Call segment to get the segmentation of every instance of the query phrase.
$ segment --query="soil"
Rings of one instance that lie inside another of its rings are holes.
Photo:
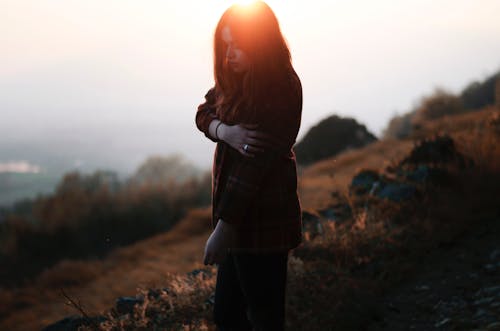
[[[368,326],[366,330],[398,330],[500,330],[500,218],[484,222],[450,242],[443,243],[423,261],[419,272],[386,295],[381,300],[381,314]]]

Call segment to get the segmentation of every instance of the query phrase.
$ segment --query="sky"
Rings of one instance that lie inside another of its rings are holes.
[[[180,153],[199,167],[211,167],[215,144],[198,131],[194,121],[196,109],[213,83],[212,48],[213,31],[222,13],[234,1],[102,0],[0,0],[0,128],[4,143],[27,146],[57,146],[65,142],[75,145],[74,165],[82,165],[95,152],[104,165],[131,171],[150,155]],[[332,114],[353,117],[379,137],[392,116],[406,112],[424,95],[440,86],[458,94],[472,80],[480,80],[500,69],[500,0],[417,0],[271,1],[267,4],[274,9],[290,47],[294,66],[302,81],[304,100],[301,127],[297,141],[315,124]],[[3,158],[0,152],[0,163],[23,161],[22,153],[16,160]],[[87,151],[79,156],[79,149]]]

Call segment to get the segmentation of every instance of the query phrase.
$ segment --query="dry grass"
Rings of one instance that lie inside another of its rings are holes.
[[[182,274],[202,266],[203,247],[209,234],[210,224],[210,209],[194,209],[170,231],[116,250],[102,260],[80,261],[63,261],[42,273],[31,285],[21,288],[0,290],[0,299],[3,304],[1,311],[3,319],[0,323],[0,330],[39,330],[44,326],[69,315],[73,315],[79,313],[72,307],[67,305],[58,288],[64,288],[71,296],[80,300],[89,314],[97,314],[113,305],[117,297],[135,295],[139,286],[150,287],[162,287],[170,273]]]
[[[346,194],[352,176],[361,169],[383,170],[385,166],[405,156],[412,148],[414,141],[383,140],[360,149],[349,151],[301,170],[299,193],[304,209],[313,211],[328,205],[335,199],[331,192],[343,192],[354,211],[352,219],[340,224],[321,218],[323,233],[307,240],[290,255],[287,289],[287,330],[325,330],[334,326],[339,330],[360,330],[379,312],[378,301],[382,295],[398,284],[413,276],[432,251],[467,234],[473,228],[483,223],[498,221],[498,205],[500,174],[500,136],[491,122],[494,111],[486,111],[449,117],[427,123],[421,132],[434,133],[449,133],[454,139],[458,150],[474,160],[476,167],[452,173],[456,180],[452,187],[427,186],[423,199],[398,203],[372,198],[363,205]],[[74,276],[60,276],[67,273],[82,273],[83,281],[68,292],[79,299],[90,314],[103,313],[112,320],[101,326],[103,330],[214,330],[211,314],[212,306],[207,300],[213,292],[215,283],[215,269],[200,265],[203,246],[208,236],[210,213],[209,209],[194,211],[170,232],[119,250],[112,254],[104,261],[83,263],[66,262],[47,272],[37,280],[37,286],[43,289],[43,296],[36,296],[36,288],[17,290],[1,290],[1,301],[27,305],[2,321],[0,329],[17,330],[32,330],[76,312],[55,295],[54,289],[59,282],[79,282]],[[144,302],[136,306],[133,313],[119,316],[111,309],[117,296],[137,295],[144,298]],[[148,288],[166,288],[171,290],[162,292],[158,298],[148,298]],[[207,272],[189,277],[182,273],[199,267]]]
[[[346,194],[352,178],[360,169],[372,169],[377,171],[386,167],[391,159],[398,158],[408,153],[414,143],[410,140],[399,141],[399,140],[388,139],[374,142],[360,149],[347,151],[336,156],[316,163],[302,170],[302,175],[299,179],[299,190],[301,201],[306,208],[319,209],[326,207],[334,201],[330,194],[333,190]]]

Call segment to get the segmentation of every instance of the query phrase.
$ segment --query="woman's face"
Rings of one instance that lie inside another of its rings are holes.
[[[240,49],[238,44],[232,37],[230,29],[227,25],[222,30],[222,39],[226,47],[226,52],[225,56],[229,66],[233,71],[238,73],[242,73],[247,71],[249,67],[249,59],[247,55],[244,51]]]

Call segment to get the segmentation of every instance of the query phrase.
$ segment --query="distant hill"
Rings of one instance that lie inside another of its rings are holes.
[[[55,186],[60,179],[60,175],[42,172],[38,173],[26,173],[2,172],[0,175],[0,207],[4,206],[5,207],[11,206],[13,203],[22,199],[30,198],[34,198],[39,194],[49,194],[53,193]]]
[[[430,93],[422,97],[416,105],[408,111],[402,114],[397,114],[390,119],[387,126],[383,131],[382,138],[397,138],[395,139],[407,138],[415,134],[420,135],[419,130],[424,127],[427,121],[447,116],[458,115],[464,113],[480,111],[487,107],[493,106],[500,107],[500,69],[495,72],[481,81],[474,81],[468,84],[459,94],[455,94],[442,87],[437,87]]]

